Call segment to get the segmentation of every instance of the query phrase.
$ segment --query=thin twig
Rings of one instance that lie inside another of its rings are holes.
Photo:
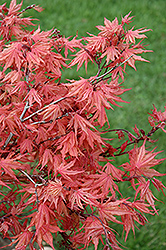
[[[66,134],[61,135],[51,138],[49,138],[40,142],[39,145],[39,146],[45,142],[48,141],[53,141],[58,139],[62,137],[63,136],[64,136],[68,133],[64,133]]]
[[[53,105],[67,98],[68,97],[63,97],[45,106],[39,110],[38,110],[27,117],[22,120],[22,122],[23,122],[29,119],[35,115],[41,112],[45,109],[52,105]]]
[[[84,49],[95,62],[99,67],[100,61],[99,63],[89,50],[84,47],[81,48]]]
[[[22,13],[29,9],[31,9],[35,7],[37,5],[33,4],[29,6],[28,6],[17,14],[17,16],[21,15]]]
[[[23,118],[28,108],[30,108],[29,103],[29,101],[27,101],[23,111],[20,117],[20,121],[23,122]]]
[[[29,102],[27,99],[26,104],[22,113],[20,117],[21,122],[23,122],[23,118],[25,114],[28,109],[29,107],[30,109]],[[29,68],[27,68],[25,74],[25,76],[27,84],[29,84],[29,72],[30,74]]]
[[[39,184],[35,183],[35,182],[31,177],[31,176],[24,171],[20,169],[18,170],[25,175],[35,186],[42,186],[44,184],[42,183]]]
[[[37,205],[37,212],[38,210],[38,206],[39,202],[37,190],[37,187],[40,186],[45,185],[43,183],[39,183],[39,184],[34,181],[29,174],[28,174],[24,171],[20,169],[18,170],[25,175],[35,186],[36,201]]]
[[[101,131],[99,132],[103,134],[104,133],[105,133],[117,131],[120,131],[125,132],[129,135],[135,139],[139,139],[137,137],[132,134],[132,133],[125,129],[109,129],[111,130]]]
[[[160,128],[160,124],[156,125],[156,127],[153,127],[147,134],[143,134],[137,137],[136,137],[131,133],[128,131],[124,129],[114,129],[100,132],[103,133],[105,133],[115,131],[122,131],[126,132],[126,133],[134,138],[135,139],[127,143],[126,147],[128,147],[128,146],[133,144],[137,144],[142,140],[148,139],[147,140],[147,141],[151,141],[150,140],[149,136],[150,137]],[[129,151],[124,151],[126,152],[119,152],[118,154],[114,154],[114,156],[122,156],[120,155],[128,154]],[[99,154],[105,157],[108,157],[108,150],[106,150],[106,152]],[[114,148],[117,150],[121,149],[121,146]],[[111,154],[110,156],[112,156]]]
[[[29,124],[31,125],[38,124],[43,123],[41,124],[52,123],[53,121],[53,119],[52,119],[48,121],[43,121],[45,120],[41,121],[39,121]],[[71,112],[69,112],[65,114],[56,118],[55,121],[63,118],[64,117],[69,116],[69,113]]]
[[[110,73],[117,68],[121,66],[130,59],[133,55],[131,55],[131,56],[126,59],[126,60],[119,64],[118,63],[108,71],[102,75],[97,77],[96,79],[98,80],[98,79],[102,78]]]
[[[106,240],[106,246],[111,250],[110,245],[109,247],[110,243],[107,236],[107,232],[105,227],[101,219],[97,216],[93,214],[87,214],[94,217],[99,220],[102,225],[104,232]]]
[[[22,113],[20,116],[20,121],[23,122],[23,118],[27,110],[30,106],[29,105],[29,101],[27,100],[26,104]],[[2,145],[2,150],[4,150],[5,149],[12,138],[14,134],[11,132],[10,133],[3,146]],[[29,69],[27,68],[25,74],[25,78],[28,85],[29,82]],[[22,12],[26,10],[25,8]]]
[[[38,121],[30,124],[30,125],[43,124],[52,123],[54,121],[52,120],[47,121],[41,120],[43,121]]]
[[[90,82],[92,83],[96,80],[100,79],[109,74],[114,70],[119,67],[121,66],[130,59],[133,55],[131,55],[131,56],[126,59],[126,60],[119,64],[118,63],[108,71],[102,75],[98,76],[94,79],[93,78]]]
[[[10,133],[4,144],[1,149],[4,150],[5,149],[12,138],[14,134],[11,132]],[[23,118],[27,110],[30,106],[27,104],[30,102],[27,101],[23,111],[21,115],[20,116],[20,121],[23,122]]]
[[[1,149],[4,150],[7,146],[14,134],[11,132],[10,133],[4,144]]]

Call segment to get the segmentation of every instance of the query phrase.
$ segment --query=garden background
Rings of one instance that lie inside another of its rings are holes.
[[[133,89],[123,94],[122,99],[132,102],[129,104],[123,104],[123,108],[115,107],[114,111],[109,111],[109,119],[111,128],[124,128],[129,130],[137,124],[138,129],[144,129],[146,133],[150,130],[150,126],[148,122],[148,113],[153,108],[152,104],[154,104],[158,110],[164,111],[164,106],[166,103],[166,90],[165,86],[166,82],[166,17],[165,13],[166,9],[166,0],[145,0],[141,1],[129,0],[24,0],[23,4],[23,8],[33,4],[38,4],[44,8],[43,12],[39,13],[29,9],[24,15],[40,19],[39,23],[42,30],[47,30],[54,27],[61,31],[61,34],[67,36],[75,36],[78,30],[78,37],[86,36],[86,32],[97,34],[96,25],[103,25],[104,16],[111,21],[116,17],[121,21],[121,15],[124,16],[131,11],[134,18],[133,24],[137,28],[146,27],[154,30],[147,33],[148,38],[145,42],[149,45],[147,49],[153,50],[155,53],[148,53],[143,55],[144,58],[150,61],[150,63],[136,62],[136,72],[132,69],[128,68],[124,84],[125,88],[131,88]],[[165,204],[156,200],[156,206],[160,209],[159,216],[147,216],[150,222],[144,227],[139,227],[141,230],[136,230],[135,239],[131,232],[125,244],[119,235],[117,239],[130,250],[143,250],[147,249],[154,250],[162,250],[166,249],[166,199],[162,194],[153,189],[155,195],[159,200],[163,200]],[[70,70],[63,73],[63,79],[78,79],[79,76],[88,77],[96,73],[95,65],[90,65],[87,76],[83,68],[78,71]],[[165,150],[159,157],[166,157],[166,136],[162,131],[157,131],[152,139],[159,138],[157,150]],[[159,172],[166,172],[166,162],[158,166]],[[123,230],[120,225],[111,226],[121,235]],[[9,7],[10,0],[4,1],[0,0],[0,4],[6,2]],[[165,177],[162,177],[164,185],[166,185]],[[126,197],[131,190],[126,189]],[[90,247],[88,249],[94,249]]]

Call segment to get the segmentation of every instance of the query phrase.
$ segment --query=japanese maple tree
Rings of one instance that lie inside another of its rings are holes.
[[[0,183],[1,187],[0,198],[0,231],[3,237],[10,239],[16,250],[31,249],[43,249],[43,241],[55,249],[54,242],[55,236],[59,234],[62,240],[59,244],[64,245],[66,249],[84,249],[93,244],[96,250],[100,241],[103,245],[103,249],[122,249],[117,240],[114,225],[118,222],[123,228],[126,240],[130,230],[134,231],[138,224],[143,225],[148,222],[145,214],[159,214],[155,202],[156,198],[152,192],[154,188],[164,193],[165,185],[157,178],[164,175],[153,168],[165,160],[159,157],[155,146],[145,148],[154,141],[150,138],[159,128],[165,132],[166,112],[157,111],[155,106],[151,111],[149,119],[151,130],[147,133],[135,126],[132,133],[124,128],[111,128],[107,117],[106,110],[113,110],[114,105],[121,107],[119,103],[126,102],[120,97],[124,92],[130,90],[124,88],[124,75],[128,65],[135,69],[135,61],[147,61],[139,55],[150,51],[144,48],[142,41],[146,38],[145,33],[150,29],[142,28],[127,28],[133,17],[128,14],[119,22],[116,17],[112,22],[104,18],[104,26],[95,26],[99,30],[97,35],[87,33],[86,37],[79,39],[77,35],[73,37],[65,37],[56,29],[41,31],[39,26],[35,30],[32,17],[24,17],[24,12],[32,8],[40,12],[42,8],[34,4],[22,10],[22,2],[17,5],[16,0],[12,0],[9,7],[4,4],[0,6],[0,100]],[[97,69],[90,78],[71,79],[61,80],[65,69],[76,70],[73,66],[77,64],[77,70],[84,65],[87,71],[89,61],[95,64]],[[128,188],[128,182],[133,190],[133,197],[126,197],[121,189],[122,182]],[[112,141],[115,136],[105,138],[108,132],[117,136],[118,145],[114,146]],[[117,165],[115,160],[125,154],[128,160]]]

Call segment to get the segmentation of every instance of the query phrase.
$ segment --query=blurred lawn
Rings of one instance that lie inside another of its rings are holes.
[[[129,68],[127,70],[128,75],[125,76],[126,80],[124,84],[126,88],[132,87],[132,90],[123,95],[123,99],[131,102],[131,104],[124,104],[123,109],[115,107],[115,111],[109,111],[109,117],[110,123],[112,128],[125,128],[130,130],[136,123],[139,128],[145,129],[147,133],[150,129],[148,122],[148,112],[153,108],[152,104],[156,105],[157,109],[164,111],[164,106],[166,102],[165,94],[166,66],[166,0],[144,0],[142,1],[128,0],[44,0],[24,0],[24,7],[33,4],[38,4],[46,9],[40,13],[33,10],[27,11],[26,15],[35,17],[40,19],[40,25],[42,30],[47,30],[53,27],[59,29],[64,36],[75,36],[78,30],[78,37],[86,36],[86,32],[97,34],[96,25],[103,25],[103,20],[105,16],[108,20],[112,20],[117,16],[119,20],[130,11],[135,17],[133,23],[137,28],[146,27],[151,28],[154,32],[146,32],[148,38],[145,43],[150,45],[147,47],[155,52],[153,53],[148,53],[142,56],[151,63],[136,62],[137,72]],[[140,249],[143,250],[147,249],[154,250],[162,250],[166,249],[166,208],[164,203],[156,202],[160,211],[160,216],[147,216],[151,223],[143,227],[136,231],[135,239],[131,232],[125,245],[123,241],[120,237],[120,242],[130,250]],[[79,75],[86,77],[96,72],[91,65],[90,70],[87,76],[83,68],[77,72],[70,71],[65,74],[65,78],[78,78]],[[159,138],[159,143],[158,150],[166,150],[166,135],[159,131],[152,138]],[[166,204],[166,200],[161,193],[155,192],[155,196],[160,200],[161,198]],[[166,169],[165,163],[157,168],[160,172],[164,172]],[[121,233],[121,226],[113,227]],[[161,157],[164,157],[166,154],[162,152]],[[165,177],[162,182],[166,185]],[[3,4],[5,1],[0,0]],[[94,249],[90,247],[88,249]]]

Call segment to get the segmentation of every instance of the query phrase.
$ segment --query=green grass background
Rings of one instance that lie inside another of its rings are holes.
[[[166,102],[166,91],[165,87],[166,81],[166,0],[142,0],[138,1],[132,0],[24,0],[23,7],[33,4],[38,4],[46,9],[40,13],[31,10],[27,11],[26,15],[35,17],[40,19],[40,25],[42,30],[47,30],[53,27],[59,29],[64,36],[75,36],[78,30],[78,37],[86,36],[86,32],[97,34],[96,25],[103,25],[103,20],[105,16],[108,20],[112,20],[117,16],[119,20],[130,11],[135,17],[132,24],[136,26],[136,28],[147,27],[154,31],[146,33],[148,37],[145,44],[149,44],[148,48],[154,51],[154,53],[146,53],[143,57],[151,62],[150,63],[136,62],[137,72],[130,68],[127,69],[128,75],[124,75],[126,80],[124,84],[126,88],[132,87],[132,90],[122,95],[123,99],[132,102],[129,104],[124,104],[122,108],[116,108],[108,113],[110,124],[112,128],[123,128],[131,130],[136,123],[139,128],[143,128],[147,133],[150,129],[148,122],[148,113],[153,108],[152,104],[156,105],[157,109],[164,111],[164,106]],[[120,235],[117,239],[130,250],[140,249],[143,250],[162,250],[166,249],[166,205],[157,201],[156,203],[160,209],[159,216],[147,216],[150,222],[146,227],[139,227],[140,231],[136,229],[135,239],[131,232],[125,244]],[[70,71],[65,73],[64,77],[76,79],[79,76],[87,77],[96,73],[96,70],[92,65],[87,76],[84,68],[76,72]],[[166,150],[166,136],[163,132],[157,131],[153,138],[155,139],[159,138],[158,146],[158,150]],[[159,200],[163,200],[166,204],[166,200],[161,193],[154,191],[154,193]],[[165,172],[166,168],[164,163],[156,168],[161,172]],[[122,227],[112,225],[121,235],[122,231]],[[161,178],[166,186],[165,177]],[[164,157],[166,154],[162,152],[161,157]],[[89,249],[95,249],[90,246]],[[1,4],[5,2],[1,0]],[[126,189],[126,197],[128,191]],[[98,249],[102,249],[101,245]]]

